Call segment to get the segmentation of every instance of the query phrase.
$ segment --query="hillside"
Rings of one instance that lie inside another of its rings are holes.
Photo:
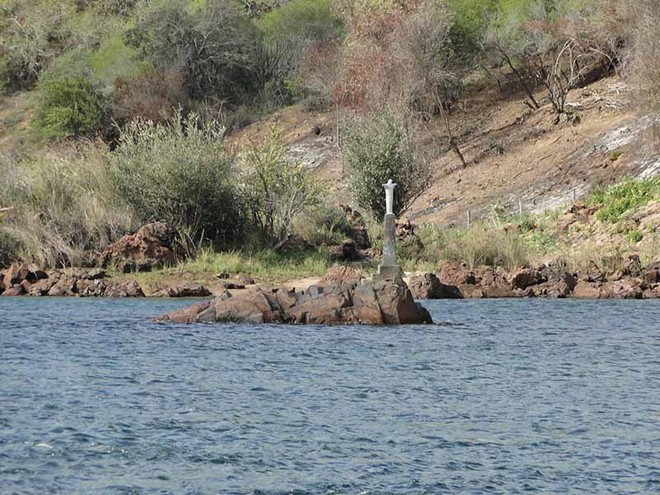
[[[266,274],[270,262],[294,263],[286,251],[297,250],[311,269],[294,274],[283,269],[272,278],[316,275],[335,259],[361,259],[368,269],[379,254],[382,183],[391,177],[398,185],[395,209],[414,236],[402,239],[401,254],[405,267],[413,271],[449,260],[517,266],[567,254],[582,258],[596,237],[621,253],[653,244],[656,231],[639,216],[654,218],[654,203],[660,199],[654,178],[660,170],[655,124],[660,110],[655,52],[660,40],[652,26],[660,13],[654,2],[512,0],[508,2],[407,0],[403,2],[356,2],[351,0],[238,2],[234,0],[100,0],[28,3],[6,0],[0,4],[0,80],[0,176],[0,265],[19,259],[49,267],[84,266],[99,263],[100,253],[148,223],[163,222],[169,227],[174,258],[180,269],[206,278],[229,253],[240,252],[248,265]],[[370,251],[336,255],[354,235],[359,214],[363,217],[374,244]],[[620,203],[616,215],[601,213]]]

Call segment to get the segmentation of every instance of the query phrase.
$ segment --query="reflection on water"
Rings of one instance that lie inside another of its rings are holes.
[[[571,301],[443,301],[425,303],[440,325],[403,328],[228,326],[165,326],[148,323],[150,317],[190,303],[186,301],[4,299],[0,301],[0,494],[64,494],[258,494],[613,493],[660,493],[660,306],[654,301],[589,302]]]

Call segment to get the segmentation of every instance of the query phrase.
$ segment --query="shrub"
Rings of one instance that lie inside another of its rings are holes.
[[[410,130],[395,118],[392,113],[387,112],[383,114],[352,121],[344,125],[343,135],[344,143],[343,147],[344,157],[349,167],[351,191],[357,204],[361,207],[380,217],[385,213],[384,193],[382,185],[390,179],[398,184],[394,196],[394,213],[398,215],[404,210],[427,188],[430,181],[430,170],[427,163],[417,159]]]
[[[628,0],[628,8],[634,25],[632,29],[633,37],[633,48],[630,59],[628,74],[634,86],[637,103],[644,113],[649,113],[656,116],[660,113],[660,35],[658,31],[658,26],[660,22],[660,3],[653,0]]]
[[[263,72],[262,77],[277,103],[284,103],[302,97],[301,91],[306,85],[301,77],[306,57],[338,37],[341,32],[341,21],[331,13],[330,0],[295,0],[266,14],[257,20],[256,24],[263,35],[263,46],[261,67]]]
[[[262,238],[268,242],[278,242],[283,241],[293,234],[294,222],[298,216],[319,205],[322,185],[316,177],[300,163],[293,162],[285,156],[286,149],[279,141],[281,134],[274,128],[265,143],[251,147],[243,153],[242,158],[246,171],[244,179],[243,195],[246,199],[255,224],[259,228]]]
[[[44,138],[76,137],[90,135],[101,128],[105,114],[105,100],[101,93],[86,79],[82,77],[77,77],[43,81],[39,88],[40,99],[34,122],[38,132]]]
[[[223,99],[236,103],[254,95],[257,86],[256,67],[258,56],[258,38],[256,29],[245,15],[237,9],[236,4],[228,0],[211,0],[198,9],[191,9],[186,0],[170,0],[146,5],[140,13],[138,26],[130,31],[127,36],[128,44],[138,49],[144,59],[152,63],[159,71],[176,70],[184,74],[184,87],[189,98],[197,100]]]
[[[624,214],[630,211],[646,205],[649,201],[660,199],[660,179],[656,178],[651,179],[637,180],[629,178],[606,189],[599,189],[587,200],[588,204],[601,206],[596,216],[599,220],[614,223],[620,220]]]
[[[239,243],[246,227],[239,199],[236,195],[232,174],[232,162],[225,151],[223,141],[223,129],[214,123],[202,124],[194,113],[185,119],[178,113],[167,125],[138,119],[127,125],[120,135],[118,148],[111,155],[111,171],[119,196],[138,213],[141,222],[165,221],[181,231],[186,231],[196,238],[203,238],[215,242],[219,246]]]

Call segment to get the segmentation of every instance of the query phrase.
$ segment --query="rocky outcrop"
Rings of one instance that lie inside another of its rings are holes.
[[[48,271],[39,270],[32,265],[18,262],[11,265],[4,273],[0,271],[0,278],[5,286],[5,290],[0,292],[1,296],[19,296],[23,295],[36,296],[119,297],[144,297],[144,293],[138,283],[134,281],[107,280],[105,271],[101,269],[76,269],[72,268]]]
[[[415,302],[411,293],[407,286],[389,281],[367,281],[360,283],[325,286],[312,286],[304,291],[297,292],[292,290],[278,289],[265,290],[260,288],[236,294],[229,292],[208,302],[201,303],[161,317],[156,321],[167,322],[189,323],[236,322],[263,323],[313,324],[324,325],[361,324],[379,325],[386,324],[420,324],[432,322],[430,315],[420,304]]]
[[[654,266],[644,269],[637,255],[631,255],[625,259],[618,270],[608,273],[603,271],[593,263],[581,272],[571,273],[557,266],[543,265],[533,268],[525,268],[512,272],[508,272],[502,268],[480,267],[471,270],[465,264],[450,262],[443,265],[437,273],[439,283],[457,288],[462,298],[508,298],[531,297],[564,298],[570,297],[588,299],[619,299],[660,298],[660,268]],[[433,274],[425,274],[411,279],[411,289],[417,299],[435,298],[433,286],[438,287]]]
[[[126,235],[103,251],[99,257],[99,265],[105,268],[114,264],[119,270],[125,273],[134,272],[143,272],[173,264],[178,259],[175,251],[174,232],[168,225],[162,222],[158,222],[143,226],[134,234]]]
[[[353,283],[357,284],[367,277],[366,275],[362,270],[342,265],[337,265],[330,268],[326,274],[320,280],[317,285],[323,286],[344,285]]]
[[[212,295],[211,291],[208,288],[197,283],[189,282],[184,282],[179,284],[169,285],[160,283],[156,284],[155,290],[151,295],[151,297],[183,298],[203,297],[207,297]]]
[[[415,299],[455,299],[464,298],[459,288],[455,286],[443,284],[434,273],[428,273],[421,275],[415,276],[411,278],[409,286],[412,294]]]

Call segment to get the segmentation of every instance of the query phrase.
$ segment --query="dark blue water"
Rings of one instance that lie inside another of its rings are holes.
[[[68,299],[0,299],[0,494],[358,494],[513,493],[612,494],[660,493],[660,303],[650,302],[506,301],[427,302],[439,326],[398,328],[227,326],[165,326],[148,323],[147,319],[190,302]]]

